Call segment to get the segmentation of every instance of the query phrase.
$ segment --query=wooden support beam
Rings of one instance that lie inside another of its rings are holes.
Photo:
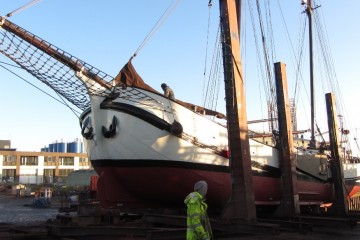
[[[334,186],[335,196],[335,200],[330,210],[330,212],[336,216],[342,216],[347,215],[348,211],[348,205],[344,179],[343,166],[339,148],[340,139],[339,138],[339,132],[337,120],[337,115],[335,105],[335,96],[331,93],[327,93],[325,96],[326,100],[327,112],[329,133],[331,156],[332,159],[330,163],[331,170]]]
[[[255,200],[253,186],[251,161],[246,109],[245,91],[240,50],[239,21],[240,12],[241,0],[220,0],[221,29],[222,31],[224,73],[226,104],[226,108],[228,123],[228,134],[230,154],[230,167],[232,187],[232,194],[228,204],[223,212],[223,218],[242,219],[251,222],[256,220]]]
[[[278,147],[280,151],[280,166],[282,175],[281,176],[282,197],[280,205],[277,211],[277,215],[284,217],[292,217],[298,215],[300,212],[299,201],[299,197],[297,189],[297,185],[296,165],[293,152],[293,137],[291,120],[289,99],[288,94],[288,89],[286,73],[286,64],[278,62],[274,64],[275,72],[278,113],[279,127],[279,134],[280,140],[278,144]]]

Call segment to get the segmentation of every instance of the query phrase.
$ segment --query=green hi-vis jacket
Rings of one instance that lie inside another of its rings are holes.
[[[186,240],[211,240],[213,239],[211,227],[209,219],[207,215],[207,205],[204,201],[202,195],[197,192],[191,192],[186,198],[184,202],[187,206],[187,229]]]

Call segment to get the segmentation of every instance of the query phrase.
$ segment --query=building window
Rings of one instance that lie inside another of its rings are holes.
[[[72,169],[59,169],[59,176],[57,177],[66,178],[71,172],[75,171]]]
[[[79,160],[79,165],[82,166],[89,166],[89,162],[88,158],[84,157],[80,157]]]
[[[55,169],[44,169],[43,176],[54,176],[55,174]]]
[[[44,169],[43,174],[44,178],[43,179],[43,183],[53,183],[55,174],[55,169]]]
[[[74,166],[74,157],[60,157],[59,160],[59,165],[64,166],[64,165],[67,166]]]
[[[36,156],[21,156],[20,161],[20,165],[31,166],[37,166],[38,164],[38,157]]]
[[[14,155],[5,155],[3,159],[3,166],[16,166],[16,156]]]
[[[16,175],[16,170],[14,169],[3,169],[2,172],[2,181],[13,181]]]
[[[44,165],[47,166],[55,166],[56,164],[56,157],[54,156],[45,156],[44,159]]]

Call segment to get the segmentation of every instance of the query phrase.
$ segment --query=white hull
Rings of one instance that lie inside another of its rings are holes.
[[[145,95],[149,95],[155,100],[149,101],[143,101],[135,102],[117,98],[111,103],[123,103],[146,111],[170,124],[177,120],[182,126],[185,137],[183,138],[174,135],[168,131],[160,129],[152,125],[146,121],[131,114],[113,109],[101,109],[100,104],[104,101],[103,97],[91,96],[91,112],[87,117],[91,117],[91,123],[94,130],[94,139],[86,141],[87,151],[91,160],[102,159],[148,159],[181,161],[222,166],[228,166],[229,162],[227,157],[216,154],[214,152],[226,152],[228,149],[228,139],[226,127],[186,108],[175,102],[158,95],[147,91]],[[275,148],[250,140],[250,149],[252,156],[252,160],[265,165],[269,165],[275,167],[279,167],[278,156],[278,152]],[[102,133],[102,126],[109,128],[115,115],[117,121],[116,136],[109,138],[105,138]]]
[[[177,204],[190,189],[194,181],[201,179],[207,180],[212,188],[209,193],[209,201],[212,196],[213,204],[217,206],[225,204],[231,192],[231,181],[229,169],[229,160],[226,154],[228,147],[228,141],[227,128],[175,102],[165,98],[159,94],[140,90],[154,100],[142,101],[131,101],[120,97],[108,102],[104,97],[91,96],[91,111],[85,111],[82,116],[83,131],[88,134],[88,128],[93,127],[92,137],[85,141],[88,154],[93,165],[102,179],[100,185],[102,200],[110,205],[122,202],[140,202],[140,206],[148,206],[146,201],[157,201],[159,196],[168,203],[173,202]],[[281,197],[281,190],[279,162],[279,151],[275,148],[250,139],[250,149],[253,173],[255,198],[258,204],[279,204]],[[326,181],[329,175],[322,162],[317,159],[309,159],[298,157],[299,161],[298,182],[298,191],[300,199],[300,204],[318,204],[331,201],[333,194],[332,184]],[[171,133],[170,127],[174,120],[182,125],[183,130],[181,134],[175,134]],[[116,126],[116,130],[112,136],[105,137],[102,129],[109,130],[111,124]],[[348,184],[348,192],[354,191],[354,182]],[[345,176],[349,177],[350,172],[345,168]],[[85,130],[87,118],[92,118]],[[165,182],[167,189],[162,189]],[[114,193],[113,188],[119,190]]]

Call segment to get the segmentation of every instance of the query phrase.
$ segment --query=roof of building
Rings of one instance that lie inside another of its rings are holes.
[[[11,141],[9,140],[0,140],[0,149],[10,149],[11,145]]]

